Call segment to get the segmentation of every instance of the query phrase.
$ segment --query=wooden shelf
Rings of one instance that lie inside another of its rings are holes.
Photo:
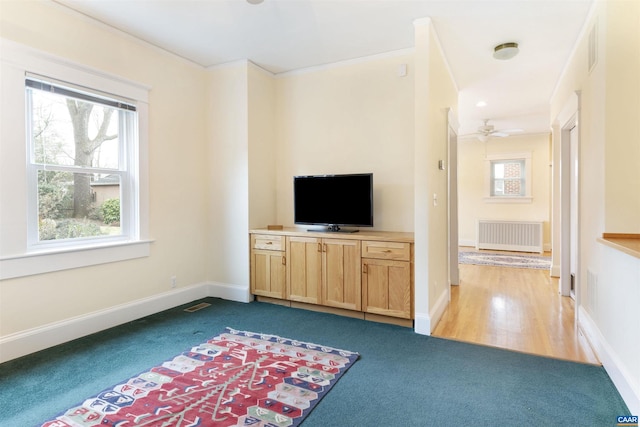
[[[603,233],[603,237],[598,239],[599,242],[632,256],[640,259],[640,234],[624,233]]]

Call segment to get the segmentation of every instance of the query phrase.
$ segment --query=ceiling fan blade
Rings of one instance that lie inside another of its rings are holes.
[[[510,134],[501,131],[491,132],[490,136],[495,137],[508,137],[509,135]]]

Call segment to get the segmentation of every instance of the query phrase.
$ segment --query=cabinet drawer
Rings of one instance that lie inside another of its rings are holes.
[[[378,241],[362,241],[362,258],[372,258],[379,259],[398,260],[409,261],[411,254],[411,247],[410,243]]]
[[[252,237],[252,249],[270,250],[279,251],[283,251],[285,238],[284,236],[265,235],[254,234]]]

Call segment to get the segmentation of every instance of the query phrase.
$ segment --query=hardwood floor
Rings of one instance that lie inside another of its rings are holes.
[[[472,265],[460,265],[460,286],[452,286],[450,304],[433,333],[434,336],[492,346],[523,352],[586,363],[600,364],[585,338],[575,325],[574,316],[574,301],[568,297],[561,297],[558,293],[558,280],[549,276],[548,270],[543,270]]]

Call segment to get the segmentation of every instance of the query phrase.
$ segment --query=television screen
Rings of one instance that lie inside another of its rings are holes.
[[[371,173],[362,174],[294,176],[294,223],[301,224],[339,226],[373,226],[373,177]],[[339,227],[332,227],[336,232]]]

